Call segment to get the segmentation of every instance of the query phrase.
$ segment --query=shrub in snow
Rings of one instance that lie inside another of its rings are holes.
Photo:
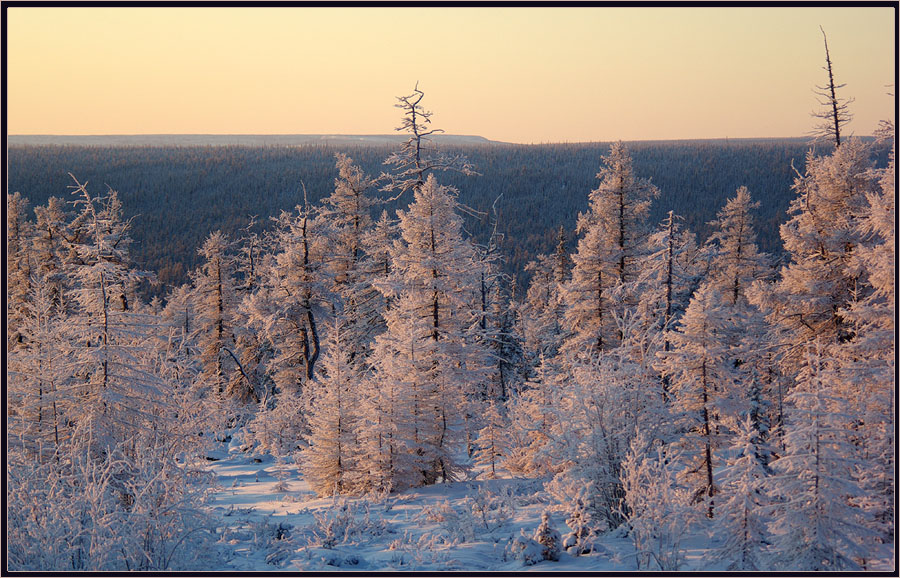
[[[211,521],[201,506],[205,496],[205,479],[198,473],[178,466],[154,449],[142,449],[143,454],[132,459],[116,447],[102,459],[90,459],[85,453],[72,453],[68,463],[26,464],[20,462],[18,456],[11,456],[8,473],[8,523],[7,542],[10,570],[55,571],[59,572],[187,569],[209,567],[215,552]]]
[[[630,535],[637,553],[638,570],[677,571],[685,561],[681,540],[696,513],[690,504],[690,491],[676,484],[675,473],[669,465],[662,448],[657,448],[655,456],[648,453],[651,449],[647,445],[643,436],[639,435],[632,443],[623,465],[622,480],[626,494],[626,499],[628,522],[631,527]],[[674,456],[670,456],[673,462],[677,462]]]
[[[440,523],[442,529],[454,540],[461,542],[471,542],[475,540],[475,522],[472,509],[465,507],[459,510],[452,507],[446,500],[431,506],[425,506],[415,520],[419,521],[423,519],[429,522]]]
[[[269,525],[269,539],[266,545],[266,563],[278,567],[283,567],[297,549],[292,539],[291,532],[291,524],[280,523],[276,526]]]
[[[543,559],[555,561],[559,560],[561,545],[561,538],[559,533],[555,528],[551,527],[551,520],[549,512],[544,512],[542,515],[541,523],[535,532],[533,539],[542,546],[542,553]]]
[[[523,528],[519,537],[512,539],[507,547],[505,554],[506,559],[514,559],[522,562],[523,565],[527,566],[536,564],[544,560],[544,546],[532,539],[526,536]]]
[[[458,570],[462,568],[458,560],[451,559],[449,549],[457,544],[453,542],[446,542],[442,535],[425,533],[415,540],[407,529],[401,538],[391,541],[387,550],[393,553],[389,559],[390,566],[402,566],[409,570],[421,569],[426,567],[443,570]]]
[[[382,518],[372,519],[368,502],[354,503],[349,503],[345,500],[336,500],[332,508],[326,510],[313,512],[316,523],[312,529],[313,537],[309,539],[309,545],[330,549],[339,545],[359,541],[384,534],[387,530],[387,524]],[[356,520],[360,514],[361,518]]]
[[[571,555],[576,556],[591,552],[593,548],[592,540],[591,539],[595,534],[590,525],[590,515],[586,512],[582,500],[576,500],[574,509],[566,521],[566,525],[572,530],[563,536],[562,543],[562,548]]]
[[[492,531],[500,528],[510,521],[515,514],[515,507],[513,501],[512,496],[508,494],[498,495],[491,492],[483,487],[481,487],[476,495],[468,499],[471,504],[471,510],[474,516],[479,520],[485,531]]]

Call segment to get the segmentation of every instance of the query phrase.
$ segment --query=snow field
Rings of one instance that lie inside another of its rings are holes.
[[[620,536],[610,536],[596,553],[574,557],[562,551],[558,561],[542,561],[526,566],[510,545],[523,534],[530,539],[541,522],[541,515],[553,507],[540,479],[480,479],[485,472],[473,469],[469,480],[418,488],[387,496],[317,498],[293,463],[279,462],[269,456],[255,456],[240,451],[238,433],[227,447],[211,453],[208,469],[216,475],[217,485],[207,506],[218,521],[216,530],[223,555],[221,571],[301,570],[306,571],[388,570],[397,571],[547,571],[634,570],[630,541]],[[562,535],[568,532],[564,512],[551,512],[551,526]]]

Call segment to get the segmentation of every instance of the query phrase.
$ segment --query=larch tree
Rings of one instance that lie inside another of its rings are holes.
[[[483,417],[484,426],[479,432],[476,442],[475,463],[489,468],[486,477],[490,479],[497,479],[497,469],[505,455],[507,421],[501,413],[502,407],[496,400],[490,400],[486,405],[486,410]]]
[[[33,263],[32,252],[33,224],[28,218],[28,201],[17,192],[12,194],[7,193],[7,229],[6,233],[7,293],[6,313],[7,323],[7,348],[21,342],[23,337],[18,329],[22,323],[28,294],[30,290]]]
[[[716,451],[721,446],[720,419],[734,411],[725,405],[732,397],[736,375],[727,344],[728,335],[736,331],[720,293],[711,285],[704,285],[695,294],[686,312],[671,335],[672,351],[660,354],[662,374],[669,379],[671,393],[674,397],[673,408],[686,431],[681,441],[688,462],[683,475],[693,491],[693,501],[705,504],[708,518],[714,515],[714,496],[718,491],[714,478]]]
[[[242,307],[242,301],[257,291],[262,283],[260,278],[263,258],[263,241],[255,230],[256,220],[252,216],[236,242],[236,250],[233,255],[234,275],[234,292],[236,305],[234,315],[234,346],[229,354],[236,367],[226,387],[226,396],[236,402],[235,409],[248,408],[261,401],[261,392],[271,387],[270,379],[266,374],[265,367],[271,356],[271,346],[259,332],[249,329],[246,309]]]
[[[867,194],[877,189],[877,178],[871,169],[870,146],[857,139],[851,139],[826,157],[807,156],[806,173],[795,180],[793,187],[797,195],[788,208],[789,220],[780,227],[787,260],[773,286],[759,282],[747,295],[765,313],[770,323],[777,327],[787,374],[793,373],[801,362],[809,345],[817,339],[826,345],[851,340],[855,329],[845,318],[844,311],[868,292],[858,275],[848,265],[863,239],[855,221],[865,210]]]
[[[158,378],[147,364],[154,363],[146,354],[147,329],[155,324],[150,317],[139,311],[134,300],[128,297],[129,284],[143,275],[131,267],[128,251],[130,222],[122,220],[122,206],[115,191],[110,190],[106,196],[94,197],[87,192],[86,185],[75,180],[74,191],[82,242],[72,246],[76,257],[72,271],[74,281],[71,292],[78,311],[67,319],[68,343],[74,366],[70,370],[81,379],[80,389],[84,396],[83,414],[80,418],[90,427],[93,446],[99,451],[107,444],[114,444],[141,427],[145,414],[163,401]]]
[[[566,321],[572,333],[563,347],[567,352],[582,353],[587,350],[603,351],[615,346],[621,338],[615,329],[614,314],[633,305],[634,297],[623,289],[636,278],[647,232],[646,220],[652,199],[658,195],[658,189],[648,180],[635,176],[631,157],[623,142],[612,144],[609,155],[603,157],[603,165],[597,176],[601,184],[589,194],[589,212],[579,214],[576,231],[581,235],[576,253],[572,257],[573,264],[572,277],[565,289]]]
[[[360,375],[351,360],[351,351],[340,318],[336,318],[327,338],[327,346],[318,375],[310,384],[312,401],[309,419],[310,433],[308,437],[309,446],[301,453],[302,470],[312,489],[320,496],[356,492],[359,484],[356,461],[359,452],[357,447],[359,395],[358,386]]]
[[[654,365],[657,352],[667,352],[671,350],[670,334],[688,306],[692,294],[699,285],[702,275],[702,256],[693,233],[679,223],[680,218],[671,211],[646,240],[646,254],[642,261],[639,274],[630,290],[641,297],[635,306],[631,318],[621,318],[618,323],[628,325],[628,335],[623,343],[631,351],[627,354],[641,365]],[[663,399],[668,397],[668,378],[651,378],[647,379],[661,379]]]
[[[564,383],[564,376],[561,370],[551,361],[541,356],[536,368],[536,376],[524,383],[519,391],[508,402],[508,415],[509,421],[507,451],[503,464],[504,469],[516,475],[545,475],[549,473],[555,473],[561,469],[550,454],[548,448],[557,419],[556,410]]]
[[[702,266],[700,253],[694,233],[684,228],[679,222],[682,218],[670,211],[668,215],[647,239],[647,249],[648,253],[644,259],[636,284],[642,296],[636,308],[636,314],[643,319],[647,326],[662,331],[673,328],[676,321],[684,313],[692,294],[699,286]]]
[[[733,332],[726,337],[734,367],[741,376],[737,382],[744,384],[745,391],[734,393],[739,397],[732,402],[742,406],[749,400],[748,414],[761,439],[767,435],[770,427],[765,422],[766,406],[771,398],[776,370],[769,341],[772,333],[761,311],[748,302],[747,291],[755,282],[768,280],[771,269],[769,256],[758,251],[752,213],[760,204],[753,201],[747,188],[742,186],[717,214],[717,218],[709,223],[715,229],[704,247],[710,257],[710,266],[705,282],[715,287],[724,298],[724,304],[734,324],[743,328],[742,332]]]
[[[824,29],[820,26],[823,36],[826,59],[826,66],[822,68],[827,72],[829,82],[824,86],[817,86],[816,91],[820,104],[823,108],[819,111],[813,113],[814,118],[820,119],[820,124],[816,126],[814,134],[818,137],[834,141],[835,147],[840,147],[842,143],[841,135],[844,128],[852,119],[852,115],[849,110],[849,106],[854,100],[837,97],[837,90],[845,87],[845,84],[835,84],[833,66],[830,56],[827,39]]]
[[[715,525],[716,534],[722,539],[721,545],[706,554],[711,561],[724,562],[728,571],[759,571],[767,568],[764,546],[769,542],[765,512],[769,505],[766,490],[768,468],[760,456],[766,454],[764,443],[752,421],[747,417],[734,428],[736,433],[731,446],[734,456],[728,460],[720,478],[721,500]]]
[[[209,235],[198,252],[204,261],[200,268],[195,272],[193,281],[196,301],[198,339],[201,349],[201,361],[205,375],[215,395],[223,396],[232,373],[236,369],[234,351],[234,317],[237,304],[234,286],[234,263],[228,238],[219,230]]]
[[[323,272],[324,237],[317,228],[317,224],[308,205],[296,207],[296,214],[284,212],[276,219],[276,228],[272,235],[272,252],[262,265],[264,281],[256,293],[245,298],[243,306],[247,313],[250,325],[262,333],[274,349],[269,371],[281,395],[308,396],[304,391],[305,384],[312,379],[321,350],[318,320],[324,315],[323,304],[329,292],[327,279]]]
[[[46,205],[35,207],[35,231],[34,244],[35,272],[39,277],[46,278],[50,286],[51,296],[56,303],[60,314],[71,312],[72,304],[66,301],[70,279],[67,273],[67,264],[71,256],[71,244],[76,240],[76,236],[68,231],[68,218],[65,201],[57,197],[50,197]]]
[[[381,189],[390,192],[396,191],[398,197],[408,191],[420,188],[425,184],[427,175],[436,171],[453,171],[468,175],[477,174],[472,166],[463,155],[447,155],[436,148],[431,137],[445,131],[430,126],[433,112],[425,110],[421,103],[424,98],[424,92],[419,89],[417,84],[412,94],[405,96],[397,97],[398,102],[395,106],[403,111],[403,119],[397,131],[408,133],[408,137],[399,150],[389,155],[384,164],[393,166],[394,170],[379,177],[387,182]]]
[[[865,524],[865,511],[851,504],[864,494],[855,476],[855,469],[860,466],[858,450],[851,441],[846,422],[853,417],[847,414],[839,374],[835,372],[834,359],[822,351],[824,347],[818,342],[805,354],[804,363],[796,377],[796,384],[787,400],[791,409],[788,418],[785,453],[771,464],[775,474],[769,489],[777,507],[770,528],[773,535],[774,568],[810,571],[859,571],[867,554],[866,544],[877,534]]]
[[[347,325],[344,331],[351,358],[356,363],[365,364],[375,335],[383,328],[383,304],[377,291],[372,285],[371,275],[377,267],[367,253],[366,238],[372,234],[373,224],[370,211],[377,201],[370,195],[377,181],[370,177],[345,154],[336,153],[336,166],[338,173],[332,194],[323,200],[317,216],[321,223],[318,227],[327,238],[325,252],[325,265],[332,284],[331,292],[338,297],[333,304]]]
[[[843,315],[854,328],[854,339],[836,349],[835,356],[840,360],[849,407],[854,408],[857,417],[858,441],[866,465],[859,471],[867,496],[860,502],[871,514],[873,522],[886,537],[892,535],[894,522],[895,462],[895,405],[896,381],[895,310],[896,288],[895,223],[895,154],[892,149],[887,167],[879,170],[880,188],[867,195],[867,206],[856,223],[863,242],[849,261],[850,275],[863,277],[872,289],[869,294],[851,303]]]
[[[563,465],[546,489],[569,508],[580,502],[592,521],[593,529],[599,532],[614,529],[626,521],[620,504],[625,496],[622,481],[622,465],[631,442],[641,433],[659,439],[669,436],[665,426],[669,416],[665,408],[661,407],[659,384],[623,347],[598,355],[592,358],[571,360],[564,367],[564,373],[557,378],[565,385],[557,389],[558,393],[550,409],[553,417],[549,440],[543,450],[552,462]]]
[[[365,252],[368,256],[368,260],[365,264],[367,278],[374,288],[375,281],[386,281],[391,271],[391,249],[397,236],[396,220],[392,220],[387,211],[383,210],[380,216],[374,223],[371,229],[363,238]],[[378,318],[379,326],[373,329],[373,333],[377,335],[384,330],[383,312],[389,307],[390,300],[376,290],[371,296],[373,300],[371,308],[382,313]]]
[[[21,320],[18,330],[22,336],[22,341],[7,351],[8,434],[9,444],[22,451],[23,458],[44,461],[51,456],[58,462],[67,451],[63,446],[71,435],[70,418],[75,416],[72,391],[73,381],[70,374],[71,365],[66,353],[64,325],[59,315],[49,282],[46,277],[35,278],[27,299],[21,306]]]
[[[563,317],[564,305],[561,298],[560,285],[554,273],[553,259],[546,255],[538,255],[536,259],[526,265],[525,270],[531,273],[531,279],[522,303],[522,324],[526,348],[531,359],[532,365],[536,365],[540,358],[554,358],[559,351],[563,340]]]
[[[396,383],[413,381],[411,386],[403,390],[406,418],[397,428],[415,457],[419,474],[412,476],[412,485],[432,484],[439,479],[450,481],[457,477],[460,465],[454,456],[464,420],[466,397],[484,378],[485,348],[470,335],[478,321],[477,310],[472,300],[477,284],[472,274],[474,253],[471,244],[462,237],[462,219],[457,213],[456,192],[440,184],[429,174],[424,185],[414,191],[414,200],[405,211],[398,211],[401,238],[395,243],[392,252],[392,271],[387,281],[376,286],[393,302],[386,314],[387,330],[376,339],[375,356],[379,386],[387,391]]]
[[[479,400],[474,400],[476,414],[481,408],[481,402],[492,399],[504,402],[509,399],[511,389],[520,381],[524,360],[521,340],[515,318],[515,305],[508,289],[511,278],[502,271],[504,260],[501,249],[503,235],[498,232],[498,220],[496,208],[499,197],[494,202],[492,213],[492,232],[486,245],[475,245],[478,281],[478,311],[479,318],[476,336],[487,350],[489,355],[489,378]]]
[[[562,291],[570,276],[572,264],[567,248],[567,242],[564,228],[560,227],[557,236],[557,246],[553,256],[538,255],[535,261],[529,262],[524,269],[532,274],[522,307],[522,324],[526,348],[532,358],[532,366],[542,357],[550,360],[558,354],[565,337],[564,324],[564,313],[565,307]]]
[[[517,313],[516,304],[503,283],[498,280],[494,286],[489,319],[490,324],[487,342],[491,367],[489,397],[493,397],[505,403],[518,388],[524,380],[526,372],[525,352],[523,346],[523,340],[516,317]]]
[[[709,223],[715,229],[708,242],[711,246],[712,257],[710,271],[707,278],[708,282],[713,284],[731,306],[746,302],[746,290],[754,281],[766,278],[770,268],[769,260],[766,255],[759,252],[756,243],[756,235],[753,223],[752,211],[759,207],[759,202],[753,202],[747,188],[742,186],[717,214],[717,218]]]

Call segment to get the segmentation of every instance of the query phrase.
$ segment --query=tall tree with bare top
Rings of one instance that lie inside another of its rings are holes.
[[[431,137],[445,131],[430,126],[433,113],[425,109],[421,104],[425,94],[417,85],[411,95],[397,97],[398,103],[394,105],[404,112],[402,123],[396,130],[408,133],[408,137],[399,150],[389,155],[384,164],[394,166],[393,172],[384,172],[380,177],[387,181],[382,190],[396,193],[397,197],[407,191],[417,189],[423,186],[428,174],[437,171],[453,171],[468,175],[476,174],[474,168],[463,155],[450,155],[437,150]]]
[[[837,97],[837,90],[845,87],[845,84],[835,84],[833,64],[831,59],[826,35],[824,29],[820,26],[823,36],[826,58],[826,66],[822,68],[828,73],[828,83],[824,86],[816,86],[816,93],[819,97],[819,101],[823,108],[812,115],[821,121],[816,127],[814,133],[819,138],[832,140],[836,147],[840,147],[842,143],[841,135],[844,128],[852,119],[852,115],[849,110],[849,105],[853,102],[853,98],[847,99]]]

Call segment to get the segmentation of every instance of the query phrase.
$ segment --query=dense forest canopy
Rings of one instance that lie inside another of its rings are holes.
[[[166,287],[183,283],[198,261],[197,249],[210,232],[219,229],[230,235],[247,226],[249,216],[256,216],[262,228],[269,227],[268,219],[303,202],[304,189],[313,204],[331,193],[335,176],[334,153],[345,152],[366,172],[377,176],[386,169],[383,164],[391,145],[337,146],[320,144],[297,146],[12,146],[9,150],[9,191],[18,191],[35,205],[44,204],[50,196],[66,198],[70,172],[96,189],[110,187],[119,192],[126,216],[134,216],[132,256],[140,267],[157,272],[162,285],[149,290],[163,296]],[[481,220],[467,215],[465,228],[480,243],[487,241],[491,208],[496,204],[507,273],[517,275],[521,285],[529,280],[524,264],[553,249],[560,225],[572,240],[575,217],[587,207],[587,193],[596,186],[596,174],[610,143],[527,145],[484,144],[459,146],[440,140],[442,150],[466,155],[481,175],[445,174],[444,181],[458,189],[461,203],[483,213]],[[778,255],[781,251],[778,229],[792,196],[791,185],[796,171],[803,171],[808,143],[801,139],[733,139],[701,141],[654,141],[629,143],[637,173],[650,177],[661,193],[651,206],[649,220],[658,224],[671,209],[685,217],[685,225],[703,238],[711,232],[708,223],[737,188],[746,185],[760,204],[757,214],[760,249]],[[408,198],[375,207],[392,212]],[[878,157],[882,167],[887,157],[884,149]],[[819,152],[828,153],[829,145],[819,145]]]

